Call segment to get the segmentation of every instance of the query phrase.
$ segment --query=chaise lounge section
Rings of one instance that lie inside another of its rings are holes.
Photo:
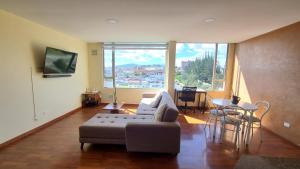
[[[172,99],[168,93],[164,91],[152,98],[147,97],[143,98],[137,110],[137,115],[121,114],[107,114],[99,113],[79,127],[79,140],[81,144],[81,148],[83,148],[84,143],[105,144],[125,144],[128,152],[145,152],[168,153],[177,154],[180,150],[180,126],[177,121],[178,111]]]

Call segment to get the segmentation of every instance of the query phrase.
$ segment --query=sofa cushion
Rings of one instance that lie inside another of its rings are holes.
[[[79,129],[80,138],[93,138],[114,139],[125,139],[125,128],[127,123],[130,122],[151,122],[155,121],[153,116],[151,115],[139,115],[117,114],[105,114],[99,113],[80,126]]]
[[[155,112],[157,108],[153,108],[151,105],[151,103],[153,99],[154,98],[143,98],[140,103],[137,109],[137,114],[142,115],[142,114],[145,115],[153,115]]]
[[[150,115],[154,115],[155,112],[157,108],[153,108],[151,105],[151,103],[153,100],[153,98],[143,98],[140,103],[137,109],[137,110],[136,114],[140,115],[143,114]],[[172,108],[177,111],[179,111],[178,110],[173,100],[170,95],[166,91],[162,91],[161,94],[161,102],[160,100],[159,105],[163,104],[167,104],[168,106],[168,107]]]
[[[151,106],[154,108],[157,108],[159,105],[161,101],[162,97],[162,93],[160,92],[161,93],[157,93],[153,99],[152,104],[151,102]]]
[[[167,104],[160,104],[156,111],[155,110],[154,116],[155,120],[160,121],[162,121],[165,111],[167,108]]]

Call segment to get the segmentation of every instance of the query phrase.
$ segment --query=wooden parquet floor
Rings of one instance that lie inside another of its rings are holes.
[[[175,169],[179,168],[186,169],[232,169],[239,158],[243,154],[253,154],[269,156],[291,157],[300,158],[300,148],[267,131],[263,130],[264,136],[263,144],[259,142],[259,133],[255,131],[249,150],[246,150],[242,147],[238,153],[234,148],[233,143],[233,136],[231,131],[226,131],[224,140],[221,145],[219,141],[219,132],[218,130],[216,140],[212,140],[212,133],[213,127],[207,127],[204,131],[204,127],[207,116],[206,114],[195,113],[181,114],[179,118],[181,125],[181,152],[176,156],[166,154],[144,153],[127,153],[125,146],[107,145],[85,145],[84,151],[80,151],[80,145],[78,139],[78,128],[82,123],[90,118],[95,114],[102,111],[101,106],[96,108],[85,108],[70,116],[40,131],[10,145],[0,150],[0,169],[157,169]],[[126,105],[124,110],[128,113],[134,113],[136,106],[132,105]]]

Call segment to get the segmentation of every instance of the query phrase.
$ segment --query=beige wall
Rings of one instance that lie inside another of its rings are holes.
[[[72,110],[81,106],[80,99],[80,95],[88,85],[87,56],[87,47],[86,43],[80,40],[40,25],[0,10],[0,66],[0,109],[0,144],[34,128],[43,124]],[[41,72],[43,66],[45,47],[49,46],[79,53],[78,58],[76,72],[72,77],[56,78],[43,78]],[[38,120],[34,120],[34,114],[33,95],[35,98],[35,107]],[[32,92],[31,75],[30,70],[31,66],[33,71],[33,84],[34,96]]]
[[[244,101],[255,102],[259,100],[268,100],[271,104],[271,110],[264,120],[263,125],[274,132],[298,145],[300,144],[300,106],[299,102],[300,98],[300,39],[300,22],[269,33],[240,43],[237,46],[235,59],[233,89]],[[285,121],[289,122],[292,126],[289,128],[283,128],[283,122]]]
[[[166,79],[165,87],[168,92],[169,92],[172,97],[174,97],[175,79],[175,72],[176,54],[176,41],[170,41],[168,44],[168,50],[166,60]]]

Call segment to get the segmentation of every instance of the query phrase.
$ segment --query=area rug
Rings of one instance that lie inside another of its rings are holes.
[[[237,163],[235,167],[235,169],[300,169],[300,159],[287,158],[275,157],[256,156],[252,155],[243,155]]]

